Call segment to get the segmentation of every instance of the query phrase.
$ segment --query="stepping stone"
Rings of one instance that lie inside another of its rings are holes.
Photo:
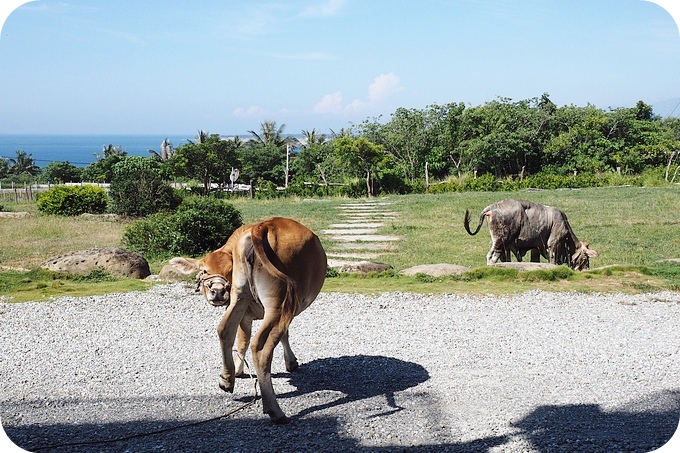
[[[337,248],[343,250],[375,250],[388,251],[393,245],[388,243],[372,242],[346,242],[344,243],[340,243],[336,245]]]
[[[357,228],[355,229],[337,229],[321,230],[321,234],[334,235],[365,235],[377,233],[377,229],[373,228]]]
[[[343,229],[348,228],[378,228],[384,225],[382,224],[384,223],[367,223],[357,222],[355,223],[348,223],[334,224],[330,225],[330,228],[339,228]]]
[[[332,236],[330,239],[334,241],[343,242],[376,242],[393,241],[397,241],[401,238],[399,236],[387,235],[373,235],[369,234],[367,235],[344,235]]]
[[[328,253],[327,256],[331,259],[348,259],[367,260],[374,259],[381,255],[374,253]]]

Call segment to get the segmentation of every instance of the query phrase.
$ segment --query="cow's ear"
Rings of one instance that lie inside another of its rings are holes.
[[[175,269],[181,273],[185,275],[190,275],[197,272],[199,269],[199,260],[191,258],[175,257],[169,261],[170,265]]]

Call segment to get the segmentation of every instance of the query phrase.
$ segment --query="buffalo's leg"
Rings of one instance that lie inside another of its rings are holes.
[[[535,248],[533,249],[531,249],[531,262],[540,262],[540,257],[541,255],[539,250]]]

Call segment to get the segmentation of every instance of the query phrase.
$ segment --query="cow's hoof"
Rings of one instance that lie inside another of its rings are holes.
[[[299,365],[297,361],[295,361],[291,363],[286,363],[286,369],[288,372],[292,372],[296,371],[299,367]]]
[[[221,376],[220,375],[218,382],[219,386],[222,390],[226,392],[233,393],[234,389],[234,383],[228,380]]]
[[[276,418],[270,414],[271,419],[272,423],[279,425],[289,424],[290,420],[287,416],[283,415],[280,416]]]

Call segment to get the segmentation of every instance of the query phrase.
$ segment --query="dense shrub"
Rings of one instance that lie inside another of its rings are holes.
[[[98,214],[106,212],[108,198],[104,189],[96,186],[84,185],[86,186],[56,186],[39,195],[37,202],[37,207],[40,212],[47,214],[67,216],[73,216],[85,213]]]
[[[123,237],[123,242],[129,249],[148,256],[173,254],[182,255],[197,256],[216,249],[223,245],[234,230],[242,225],[242,218],[240,212],[231,205],[221,200],[209,198],[187,198],[180,204],[175,213],[156,213],[134,223],[125,230]]]
[[[118,214],[141,217],[166,210],[171,210],[179,204],[179,199],[170,186],[161,179],[159,163],[153,159],[139,156],[126,157],[113,166],[113,176],[110,187],[110,194],[112,202],[112,211]]]

